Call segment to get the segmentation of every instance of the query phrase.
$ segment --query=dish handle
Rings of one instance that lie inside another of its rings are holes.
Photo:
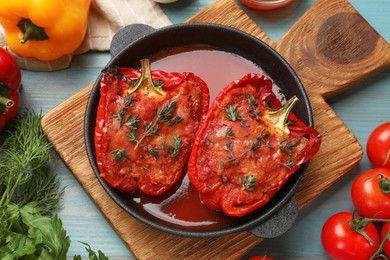
[[[248,231],[259,237],[266,238],[274,238],[279,236],[287,232],[294,224],[297,218],[298,214],[298,207],[297,202],[294,196],[284,205],[283,208],[279,210],[267,220],[261,224]]]
[[[119,30],[113,37],[110,46],[110,51],[111,57],[114,57],[119,53],[127,46],[133,42],[152,32],[156,30],[156,29],[148,25],[144,24],[132,24],[124,27]]]

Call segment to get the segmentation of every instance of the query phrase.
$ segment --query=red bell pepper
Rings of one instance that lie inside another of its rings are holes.
[[[151,71],[149,61],[145,59],[141,61],[142,69],[120,68],[112,66],[103,70],[103,75],[100,85],[101,96],[98,107],[95,132],[95,142],[96,158],[101,176],[113,187],[119,190],[128,192],[138,190],[146,194],[157,195],[166,191],[179,179],[187,162],[195,136],[201,121],[208,110],[209,102],[209,92],[206,84],[199,78],[191,73],[169,73],[159,70]]]
[[[281,102],[272,91],[272,81],[265,76],[256,74],[248,74],[241,79],[230,84],[223,89],[212,104],[206,117],[199,129],[190,157],[188,165],[188,175],[191,182],[199,192],[202,202],[213,210],[221,210],[231,216],[243,216],[261,207],[268,202],[294,172],[299,168],[301,164],[307,161],[319,150],[321,139],[319,134],[314,128],[307,126],[291,112],[293,105],[297,102],[297,98],[292,98],[282,106]]]
[[[20,99],[20,95],[19,91],[21,80],[21,72],[19,67],[14,57],[7,51],[3,48],[0,47],[0,131],[4,128],[7,123],[17,114],[19,107]]]

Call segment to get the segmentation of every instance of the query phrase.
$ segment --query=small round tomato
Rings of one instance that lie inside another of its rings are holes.
[[[381,240],[385,239],[386,236],[387,242],[385,242],[383,249],[383,251],[387,257],[390,257],[390,222],[388,222],[384,224],[381,231]]]
[[[253,256],[248,259],[249,260],[274,260],[274,258],[266,256]]]
[[[370,223],[363,223],[368,225],[361,225],[363,224],[362,220],[350,212],[339,212],[330,217],[325,223],[322,229],[321,235],[321,239],[324,250],[332,259],[341,260],[346,260],[350,259],[357,260],[368,260],[375,253],[380,243],[379,234],[374,224]],[[363,236],[359,231],[365,233],[367,237]]]
[[[369,137],[366,145],[366,149],[368,157],[372,164],[378,167],[382,166],[390,168],[390,121],[375,128]]]
[[[352,185],[351,191],[351,195],[352,201],[354,205],[357,209],[364,217],[373,218],[390,219],[390,169],[383,167],[378,167],[370,170],[358,176],[354,181]]]

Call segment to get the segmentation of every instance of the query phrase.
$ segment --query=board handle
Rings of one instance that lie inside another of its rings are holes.
[[[347,90],[369,78],[378,74],[390,68],[390,46],[358,12],[347,0],[318,0],[276,44],[275,48],[289,63],[294,69],[302,81],[308,93],[321,96],[327,99]]]

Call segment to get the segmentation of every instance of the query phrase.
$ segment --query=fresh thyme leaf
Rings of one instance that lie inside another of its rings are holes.
[[[255,117],[257,119],[262,115],[262,111],[261,110],[259,111],[255,111],[248,114],[252,117]]]
[[[122,160],[124,158],[129,159],[129,157],[125,149],[119,149],[111,151],[111,155],[112,154],[114,155],[114,159],[117,160]]]
[[[226,138],[234,138],[234,133],[232,127],[228,127],[225,134]]]
[[[119,109],[112,117],[112,118],[117,119],[119,120],[120,124],[120,129],[122,126],[123,117],[125,113],[123,109]]]
[[[129,142],[138,142],[138,141],[136,137],[137,131],[134,130],[132,131],[127,134],[127,138]]]
[[[159,150],[161,149],[157,148],[153,148],[149,149],[149,152],[154,160],[155,161],[156,161],[159,155]]]
[[[216,144],[216,142],[215,138],[208,138],[208,141],[213,144]]]
[[[234,155],[233,154],[233,143],[229,142],[231,141],[226,141],[225,144],[227,149],[224,150],[228,152],[228,158],[231,159],[235,159]]]
[[[172,157],[176,157],[179,153],[182,148],[182,140],[180,136],[174,136],[173,138],[174,140],[174,142],[173,146],[169,146],[169,156]]]
[[[132,96],[126,96],[124,97],[123,106],[122,104],[123,109],[128,109],[134,106],[133,103],[133,102],[135,99],[135,97],[131,95]]]
[[[132,116],[129,115],[126,119],[125,122],[125,126],[129,127],[130,129],[137,130],[140,125],[140,117],[139,119],[138,115]]]
[[[261,145],[259,141],[257,140],[259,139],[255,139],[251,144],[249,149],[251,153],[252,159],[254,156],[254,154],[257,149],[261,148]]]
[[[228,153],[227,156],[229,160],[228,161],[230,164],[235,165],[239,162],[238,161],[236,157],[234,156],[233,151],[234,145],[230,141],[226,141],[225,143],[226,147],[225,151],[229,152]]]
[[[168,125],[171,126],[175,124],[177,124],[183,121],[184,119],[184,117],[180,116],[176,116],[178,117],[173,117],[168,121]]]
[[[264,147],[271,148],[272,148],[270,141],[266,139],[270,134],[268,131],[266,132],[263,130],[261,134],[257,136],[256,137],[252,142],[247,150],[246,150],[240,155],[236,157],[233,153],[233,150],[234,146],[232,142],[228,140],[225,143],[226,148],[224,149],[227,153],[228,160],[224,162],[223,163],[224,168],[220,167],[221,169],[225,169],[226,167],[225,168],[226,163],[230,163],[232,165],[237,165],[244,156],[248,153],[250,153],[252,158],[256,157],[255,156],[255,152],[259,149]],[[243,135],[246,137],[250,135],[248,132],[247,134]]]
[[[266,138],[270,136],[270,132],[266,131],[265,133],[264,128],[262,132],[262,133],[255,138],[267,146],[265,147],[271,148],[272,148],[272,147],[269,140],[266,140]]]
[[[155,120],[157,124],[164,122],[166,122],[171,118],[175,107],[176,107],[177,103],[175,100],[168,100],[168,101],[163,107],[158,109],[157,112],[156,120]]]
[[[249,191],[253,191],[255,186],[257,185],[256,182],[256,178],[252,175],[248,176],[246,176],[244,180],[244,188]]]
[[[280,142],[279,145],[278,145],[281,150],[282,151],[288,155],[291,155],[292,153],[292,151],[295,146],[295,144],[290,140],[284,140]]]
[[[136,140],[136,146],[133,148],[136,149],[139,145],[144,139],[144,138],[148,136],[157,135],[160,129],[158,125],[164,122],[168,122],[172,117],[174,110],[175,106],[176,108],[177,102],[174,100],[168,100],[164,105],[163,107],[158,108],[154,122],[149,122],[146,126],[143,135],[139,138],[141,139],[134,139],[135,142]]]
[[[241,120],[242,118],[237,109],[237,104],[233,104],[235,105],[228,105],[225,109],[226,114],[226,118],[230,121],[234,121]]]
[[[246,120],[242,120],[241,122],[241,126],[245,128],[251,127],[250,126],[247,122]]]
[[[132,107],[133,106],[132,102],[134,101],[135,97],[133,96],[125,96],[123,102],[122,106],[121,107],[111,118],[118,119],[120,123],[120,128],[122,128],[123,124],[124,114],[125,116],[125,111]]]
[[[222,161],[220,161],[220,167],[221,169],[225,169],[225,163]]]
[[[262,110],[256,111],[257,105],[258,107],[258,102],[254,96],[250,95],[247,94],[246,96],[249,106],[248,110],[249,112],[249,116],[254,117],[257,119],[262,114]],[[245,125],[242,126],[246,127]]]
[[[248,102],[250,106],[248,109],[250,111],[255,111],[256,107],[257,109],[258,102],[255,98],[254,96],[250,95],[247,94],[246,97]]]
[[[165,83],[165,81],[161,79],[159,79],[154,81],[153,80],[153,84],[157,87],[160,87],[164,85]]]
[[[287,162],[281,163],[281,164],[289,169],[294,166],[295,166],[296,162],[293,160],[288,160]]]

